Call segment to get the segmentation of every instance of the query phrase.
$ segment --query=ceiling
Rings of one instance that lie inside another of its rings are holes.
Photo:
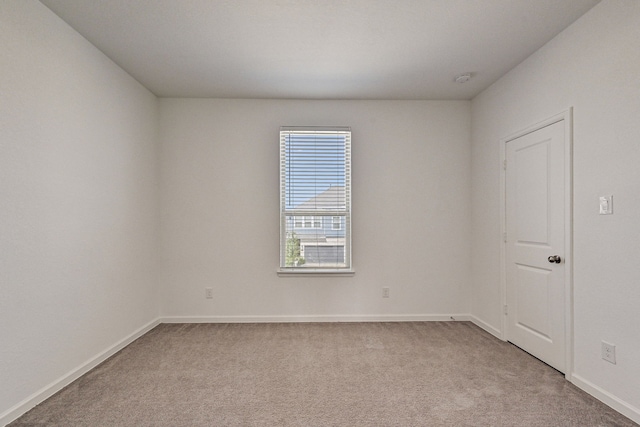
[[[471,99],[550,40],[596,4],[600,0],[40,0],[45,5],[157,96],[170,97],[336,99]],[[454,82],[455,75],[471,73],[472,79],[464,84]]]

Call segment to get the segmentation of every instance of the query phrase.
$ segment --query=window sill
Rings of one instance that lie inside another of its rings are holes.
[[[355,271],[351,269],[347,269],[333,270],[329,269],[325,270],[311,269],[279,269],[277,272],[278,276],[283,277],[350,277],[355,275]]]

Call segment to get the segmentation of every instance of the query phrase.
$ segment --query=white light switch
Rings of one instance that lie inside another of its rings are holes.
[[[609,215],[613,213],[612,206],[613,197],[614,196],[611,195],[607,196],[601,196],[599,199],[600,203],[600,207],[599,211],[600,215]]]

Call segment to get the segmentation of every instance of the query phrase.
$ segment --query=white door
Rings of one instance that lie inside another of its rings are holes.
[[[564,120],[555,123],[507,142],[506,147],[506,252],[507,334],[508,340],[561,372],[565,372],[565,161],[565,134]]]

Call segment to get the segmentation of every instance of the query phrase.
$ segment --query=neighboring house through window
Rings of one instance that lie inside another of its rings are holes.
[[[281,248],[280,271],[313,272],[332,272],[349,271],[351,267],[351,246],[350,237],[351,205],[351,161],[350,157],[351,133],[349,128],[332,128],[282,127],[280,134],[280,155],[281,231],[280,242]]]

